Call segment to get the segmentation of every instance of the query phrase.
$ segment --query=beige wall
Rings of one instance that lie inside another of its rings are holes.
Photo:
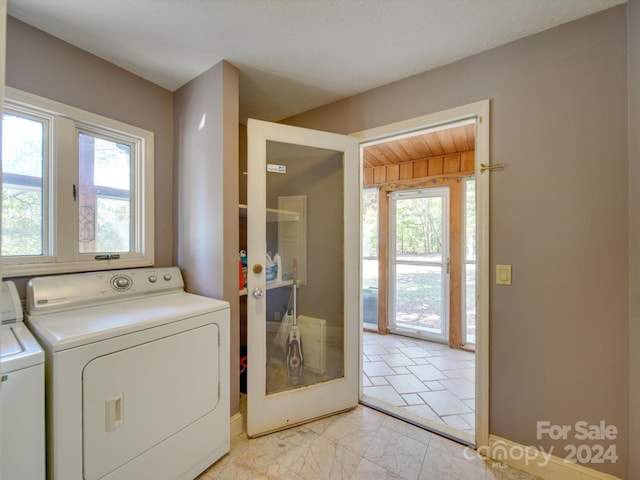
[[[640,478],[640,409],[640,133],[640,75],[640,0],[629,0],[628,7],[628,49],[629,71],[628,81],[629,91],[629,123],[628,127],[629,159],[629,258],[630,270],[629,274],[630,342],[629,346],[630,360],[630,451],[636,454],[630,456],[629,478]]]
[[[238,81],[238,70],[227,62],[221,62],[174,92],[175,156],[176,181],[174,187],[177,197],[175,213],[177,261],[182,270],[187,288],[190,292],[230,301],[231,307],[231,415],[239,411],[239,378],[238,373],[239,343],[237,274],[238,270],[238,150],[239,146]]]
[[[154,152],[155,156],[155,262],[157,266],[168,266],[173,264],[173,217],[165,213],[171,211],[173,202],[172,170],[173,162],[172,148],[173,140],[172,93],[103,60],[13,18],[7,17],[6,84],[12,87],[127,123],[154,132],[155,136]]]
[[[491,161],[508,165],[504,171],[491,174],[491,264],[513,264],[513,286],[495,286],[493,273],[490,289],[490,433],[524,444],[556,449],[555,454],[564,456],[564,447],[577,441],[556,442],[536,438],[536,421],[573,425],[581,419],[595,425],[602,420],[617,427],[620,435],[614,442],[619,456],[618,463],[590,466],[628,479],[629,361],[628,327],[627,180],[627,105],[626,6],[620,6],[451,64],[288,119],[285,123],[341,133],[351,133],[487,98],[491,99]]]

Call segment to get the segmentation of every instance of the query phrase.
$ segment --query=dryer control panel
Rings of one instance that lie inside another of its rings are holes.
[[[86,306],[112,302],[134,297],[151,295],[184,290],[184,283],[179,267],[168,267],[166,268],[153,268],[133,269],[39,277],[31,279],[27,286],[27,310],[30,315],[35,315],[78,308]]]

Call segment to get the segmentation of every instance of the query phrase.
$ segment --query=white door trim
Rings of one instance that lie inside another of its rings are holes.
[[[473,118],[477,119],[476,126],[476,153],[475,160],[477,215],[477,292],[476,385],[476,444],[477,448],[489,445],[489,288],[490,284],[489,241],[489,206],[490,192],[489,171],[481,173],[481,164],[490,165],[490,100],[487,99],[442,111],[354,133],[351,135],[361,140],[361,144],[382,141],[391,136],[397,137],[404,133],[409,134],[418,130],[438,128],[450,128],[453,124]],[[359,390],[362,394],[362,385]]]

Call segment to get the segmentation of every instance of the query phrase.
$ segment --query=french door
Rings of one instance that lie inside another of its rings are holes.
[[[431,340],[448,343],[449,329],[449,187],[431,187],[422,189],[397,191],[390,194],[390,278],[389,327],[392,332],[425,338]]]
[[[247,429],[248,436],[256,436],[355,407],[358,403],[359,369],[359,199],[358,144],[356,138],[249,119],[248,124],[248,179],[247,232],[248,236],[247,313],[248,341]]]

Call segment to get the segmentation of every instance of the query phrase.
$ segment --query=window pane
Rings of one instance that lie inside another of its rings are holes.
[[[79,133],[79,253],[96,253],[129,252],[131,247],[131,213],[130,196],[131,174],[131,146],[87,134]]]
[[[378,323],[378,188],[369,188],[363,190],[362,211],[362,250],[362,268],[363,322],[376,326]]]
[[[97,202],[97,217],[100,233],[100,235],[96,238],[97,252],[124,252],[130,250],[129,240],[130,240],[129,228],[130,220],[130,206],[128,200],[124,200],[112,198],[104,198],[98,197]]]
[[[470,178],[466,180],[465,211],[465,257],[466,261],[475,261],[476,257],[476,214],[475,191],[475,179]]]
[[[44,152],[44,122],[6,113],[3,116],[2,143],[2,159],[3,181],[2,204],[2,254],[6,256],[27,255],[43,255],[43,186]]]

